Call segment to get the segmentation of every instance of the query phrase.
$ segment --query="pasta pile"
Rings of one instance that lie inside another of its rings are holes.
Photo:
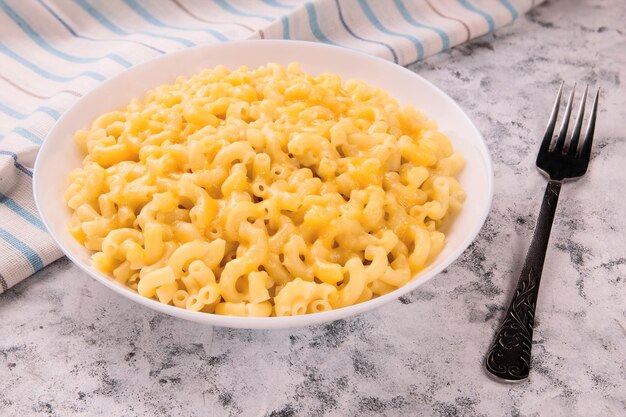
[[[454,152],[449,141],[423,113],[410,106],[402,107],[384,91],[358,81],[343,81],[335,74],[308,75],[295,62],[285,67],[272,63],[253,70],[243,67],[231,72],[222,65],[149,91],[143,101],[133,100],[125,109],[98,116],[89,129],[76,132],[75,141],[86,155],[82,167],[71,172],[65,199],[72,212],[71,234],[93,253],[92,265],[143,296],[190,310],[234,316],[285,316],[321,312],[362,302],[402,287],[438,254],[444,245],[444,234],[438,230],[450,214],[460,209],[465,194],[455,177],[465,164],[462,156]]]

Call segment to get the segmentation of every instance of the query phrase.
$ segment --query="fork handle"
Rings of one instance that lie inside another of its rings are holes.
[[[515,292],[506,314],[486,357],[485,366],[488,372],[501,379],[509,381],[519,381],[528,378],[530,369],[532,338],[535,310],[541,276],[552,225],[558,201],[561,185],[560,181],[552,181],[548,182],[530,246],[524,263]]]

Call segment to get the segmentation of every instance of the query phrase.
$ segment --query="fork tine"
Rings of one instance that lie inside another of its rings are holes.
[[[555,147],[554,148],[554,152],[561,153],[563,149],[568,130],[569,125],[569,121],[571,114],[572,106],[575,90],[576,85],[574,85],[570,94],[566,107],[565,113]]]
[[[581,149],[580,156],[585,159],[589,161],[590,157],[595,128],[600,90],[599,88],[595,97],[591,116],[590,117],[587,130],[585,135],[585,139]]]
[[[553,109],[540,147],[540,153],[545,152],[549,150],[559,110],[562,93],[564,85],[564,82],[562,82],[559,88]]]
[[[583,121],[584,115],[585,105],[588,92],[588,84],[585,88],[578,112],[575,127],[571,137],[569,145],[567,154],[571,156],[575,156],[578,150],[579,139]]]

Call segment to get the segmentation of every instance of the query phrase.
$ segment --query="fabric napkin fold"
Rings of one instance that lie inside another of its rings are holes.
[[[367,52],[402,65],[408,65],[426,57],[492,31],[512,21],[543,0],[319,0],[310,1],[282,0],[166,0],[76,0],[72,2],[61,0],[0,0],[0,293],[62,256],[38,216],[32,196],[32,169],[38,148],[57,119],[79,98],[101,82],[132,66],[169,52],[204,44],[244,39],[296,39],[322,42]]]

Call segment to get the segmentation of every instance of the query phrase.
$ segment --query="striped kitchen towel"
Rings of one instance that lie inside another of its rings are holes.
[[[0,0],[0,293],[61,256],[38,216],[32,198],[32,168],[39,146],[54,123],[67,108],[97,84],[127,68],[165,53],[208,43],[250,38],[274,38],[312,40],[362,50],[405,66],[507,24],[543,0],[317,0],[309,1],[283,0]]]

